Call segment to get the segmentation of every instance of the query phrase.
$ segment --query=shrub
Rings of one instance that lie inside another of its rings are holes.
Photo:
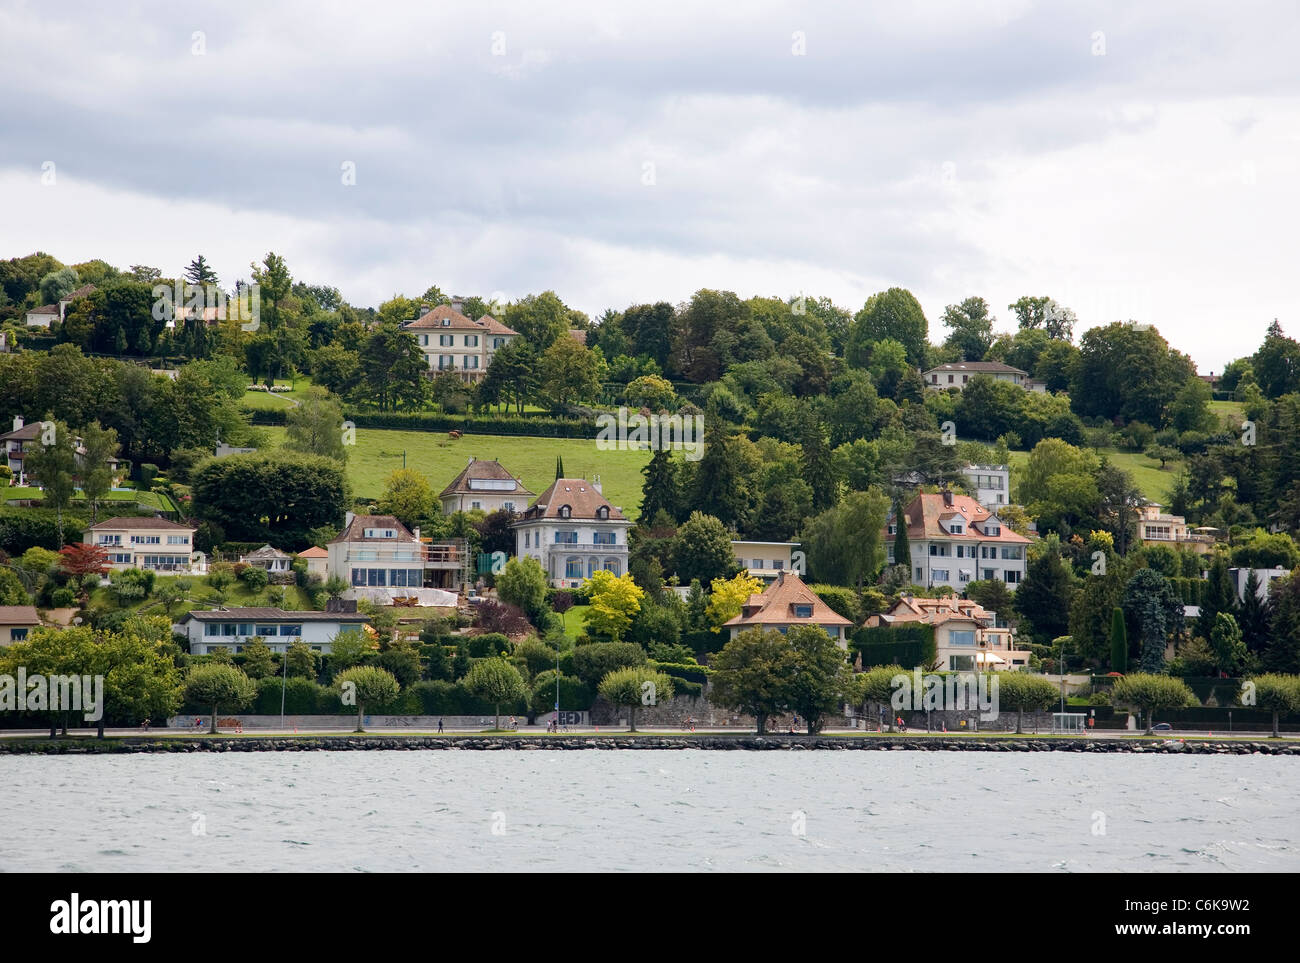
[[[468,654],[473,658],[483,658],[501,655],[508,655],[512,649],[507,635],[497,632],[491,632],[480,635],[468,637]]]
[[[267,587],[269,583],[269,575],[267,571],[257,566],[245,565],[242,572],[237,571],[239,566],[234,566],[236,575],[250,591],[259,592]]]

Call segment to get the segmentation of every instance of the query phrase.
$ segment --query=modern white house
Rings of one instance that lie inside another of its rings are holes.
[[[1007,381],[1033,391],[1028,372],[1000,362],[974,361],[964,361],[939,365],[922,373],[922,378],[926,387],[941,390],[952,388],[962,390],[975,375],[985,375],[996,380]]]
[[[903,596],[887,612],[871,616],[866,622],[869,627],[920,623],[934,626],[936,658],[944,671],[1016,671],[1028,667],[1030,651],[1016,649],[1013,630],[997,624],[996,614],[983,608],[975,602],[954,596],[935,598]]]
[[[840,648],[848,648],[845,632],[853,623],[837,613],[808,588],[794,572],[781,570],[762,594],[751,595],[742,607],[741,613],[723,624],[733,640],[740,632],[750,629],[774,630],[784,634],[794,627],[817,626],[837,641]]]
[[[628,555],[627,533],[632,524],[617,507],[611,505],[603,496],[599,480],[590,481],[580,478],[557,478],[512,525],[516,533],[516,556],[537,558],[555,588],[574,588],[600,569],[620,576],[627,571]]]
[[[518,333],[488,315],[475,320],[462,313],[463,303],[455,300],[450,304],[435,307],[421,306],[419,317],[403,324],[402,328],[415,336],[420,349],[425,354],[431,375],[450,370],[467,382],[477,382],[483,378],[495,352],[517,337]]]
[[[968,582],[975,580],[1001,580],[1013,591],[1024,578],[1027,563],[1026,552],[1029,540],[1002,523],[998,517],[969,496],[944,491],[939,493],[917,493],[903,510],[911,558],[897,560],[898,564],[909,564],[913,583],[928,587],[947,586],[961,591]],[[888,562],[895,565],[894,542],[898,521],[891,513],[885,535]]]
[[[1229,574],[1235,588],[1238,601],[1245,601],[1247,585],[1251,571],[1255,574],[1257,583],[1256,592],[1257,597],[1262,600],[1268,599],[1271,593],[1272,583],[1278,579],[1291,575],[1290,571],[1284,567],[1262,568],[1229,568]]]
[[[800,543],[792,542],[776,542],[741,540],[732,540],[731,544],[738,563],[748,575],[766,581],[775,580],[781,571],[796,571],[795,556]]]
[[[343,631],[360,631],[367,622],[366,616],[355,611],[289,611],[266,607],[238,608],[190,611],[173,626],[174,631],[188,638],[191,654],[200,655],[210,654],[214,648],[223,647],[235,654],[253,637],[261,637],[273,652],[285,652],[295,641],[302,641],[315,650],[326,654],[331,651],[333,639]]]
[[[1137,537],[1145,545],[1162,544],[1177,548],[1189,549],[1197,554],[1203,555],[1212,551],[1215,541],[1210,529],[1190,529],[1184,517],[1162,512],[1160,503],[1148,502],[1138,508],[1137,516]]]
[[[991,510],[1010,502],[1010,470],[1008,465],[990,465],[968,464],[962,470],[968,481],[974,496],[981,506]]]
[[[449,515],[459,511],[481,510],[490,513],[501,510],[517,513],[524,511],[534,494],[496,460],[480,460],[471,456],[468,464],[444,489],[439,496],[443,513]]]
[[[88,527],[83,540],[85,544],[103,548],[108,554],[107,567],[112,570],[136,568],[171,574],[201,574],[207,570],[203,554],[194,551],[193,540],[196,529],[192,526],[175,523],[159,517],[114,517]]]
[[[447,592],[460,592],[468,574],[469,558],[464,540],[458,539],[434,542],[421,538],[418,529],[413,532],[391,515],[357,515],[347,513],[344,530],[328,544],[328,573],[342,578],[352,589],[352,595],[421,598],[421,589],[438,589]]]

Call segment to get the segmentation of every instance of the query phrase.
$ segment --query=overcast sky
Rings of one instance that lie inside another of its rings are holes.
[[[1013,326],[1007,305],[1022,294],[1049,294],[1076,310],[1083,328],[1129,318],[1154,323],[1205,372],[1254,350],[1272,318],[1300,335],[1295,235],[1300,205],[1300,6],[1292,2],[1079,3],[963,0],[950,3],[541,3],[73,3],[0,1],[0,257],[45,251],[68,263],[99,256],[120,267],[142,262],[172,275],[202,251],[228,286],[270,249],[285,256],[296,279],[335,285],[352,304],[371,305],[436,284],[449,293],[517,296],[550,288],[588,314],[650,300],[682,301],[704,286],[762,295],[826,295],[853,311],[873,292],[897,284],[917,294],[939,342],[943,306],[974,294],[988,298],[1003,329]]]

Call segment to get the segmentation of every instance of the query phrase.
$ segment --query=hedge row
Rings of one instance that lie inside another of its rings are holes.
[[[863,627],[852,633],[851,647],[861,652],[863,669],[875,666],[896,664],[908,668],[919,666],[928,667],[935,661],[937,651],[933,626],[920,624],[905,624],[894,627]]]
[[[461,417],[417,412],[400,412],[372,413],[350,413],[344,416],[357,428],[438,432],[458,431],[469,434],[483,434],[588,439],[596,438],[599,430],[594,421],[567,419],[544,416]],[[243,409],[254,425],[285,425],[287,410]]]
[[[59,531],[56,512],[52,509],[38,508],[20,508],[0,506],[0,548],[12,556],[17,556],[31,547],[39,547],[54,551],[59,549]],[[63,516],[64,543],[79,541],[88,523],[88,519],[65,512]]]

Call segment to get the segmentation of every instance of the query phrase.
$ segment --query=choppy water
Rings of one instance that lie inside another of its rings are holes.
[[[1300,866],[1300,764],[1290,758],[923,752],[623,751],[461,751],[252,753],[78,757],[0,757],[3,784],[0,868],[7,871],[399,871],[581,870],[1156,871],[1296,871]]]

